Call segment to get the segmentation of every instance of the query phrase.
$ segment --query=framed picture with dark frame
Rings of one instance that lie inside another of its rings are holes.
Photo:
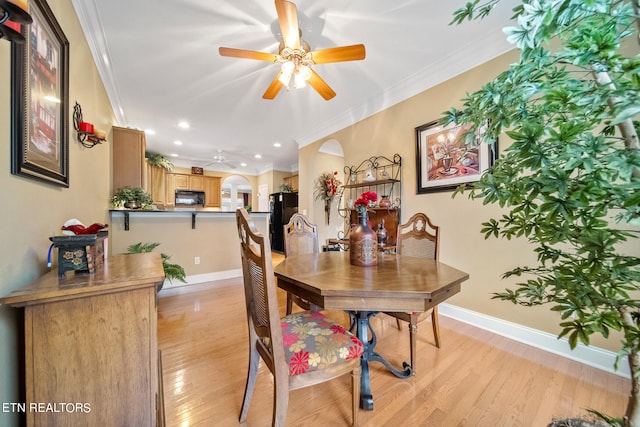
[[[481,175],[494,163],[497,150],[497,140],[492,148],[490,144],[482,143],[472,148],[465,143],[465,138],[472,137],[480,137],[476,135],[467,135],[471,125],[459,125],[451,124],[443,127],[437,120],[416,128],[417,194],[452,190],[461,185],[468,185],[480,179]]]
[[[12,43],[11,62],[11,104],[12,174],[21,175],[63,187],[69,187],[69,109],[68,104],[69,76],[69,43],[54,15],[45,0],[29,0],[29,12],[33,19],[32,25],[22,25],[21,32],[27,42],[23,44]]]

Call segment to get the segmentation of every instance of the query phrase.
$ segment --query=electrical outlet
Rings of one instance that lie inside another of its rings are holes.
[[[194,260],[194,264],[198,265],[199,263],[200,265],[200,257],[195,257]]]

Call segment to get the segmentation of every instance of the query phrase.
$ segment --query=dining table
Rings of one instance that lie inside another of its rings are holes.
[[[361,358],[361,409],[373,410],[373,400],[368,362],[381,362],[391,373],[400,378],[408,378],[413,375],[412,367],[404,361],[402,368],[395,367],[376,351],[376,336],[369,319],[380,312],[425,312],[459,292],[461,288],[461,283],[469,278],[468,274],[436,260],[386,253],[378,253],[377,265],[364,267],[351,265],[348,251],[331,251],[287,257],[273,269],[279,287],[310,302],[312,309],[343,310],[349,313],[351,321],[350,328],[363,343],[364,349]]]

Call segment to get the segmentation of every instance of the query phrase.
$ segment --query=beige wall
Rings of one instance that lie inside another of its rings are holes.
[[[464,308],[554,334],[559,333],[559,318],[546,307],[524,308],[509,303],[491,299],[492,293],[501,291],[516,280],[503,280],[500,275],[518,265],[534,264],[536,260],[531,246],[523,240],[485,240],[480,232],[482,222],[502,214],[501,210],[494,206],[483,206],[480,200],[472,202],[464,195],[452,199],[451,192],[416,195],[415,128],[441,117],[441,113],[453,106],[461,107],[460,100],[468,93],[476,90],[517,60],[517,53],[511,52],[411,98],[375,115],[301,149],[299,154],[300,176],[300,206],[309,211],[313,222],[321,225],[323,212],[320,201],[314,201],[312,196],[313,180],[319,173],[316,164],[325,156],[317,152],[322,143],[333,138],[342,144],[345,156],[344,164],[356,165],[370,156],[383,155],[390,157],[395,153],[402,155],[402,221],[406,221],[415,212],[424,211],[441,230],[440,259],[444,262],[469,273],[471,278],[463,284],[461,293],[447,301]],[[596,335],[592,339],[592,345],[618,352],[620,336],[613,336],[607,341]],[[321,242],[336,235],[325,226],[319,229]],[[504,149],[509,143],[505,137],[500,140],[500,149]]]
[[[10,174],[10,49],[10,44],[3,38],[0,42],[0,148],[0,186],[3,190],[3,206],[0,212],[0,224],[3,243],[0,247],[0,295],[5,295],[35,279],[46,271],[46,260],[50,236],[59,234],[60,227],[68,218],[77,218],[87,224],[110,221],[108,215],[111,166],[111,145],[109,141],[90,149],[82,147],[77,141],[70,116],[69,153],[69,188],[57,187]],[[115,119],[105,91],[70,0],[47,0],[70,44],[69,95],[70,115],[75,101],[81,104],[84,118],[94,123],[97,128],[110,129]],[[0,378],[0,402],[19,402],[24,399],[18,395],[17,374],[22,363],[18,358],[19,339],[18,310],[0,305],[0,364],[2,371]],[[18,422],[14,414],[0,413],[0,425],[14,425]]]

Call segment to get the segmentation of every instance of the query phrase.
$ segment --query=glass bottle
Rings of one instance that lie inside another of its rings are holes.
[[[387,232],[384,226],[384,219],[382,219],[378,227],[377,234],[377,238],[378,246],[382,249],[386,245],[387,239]]]
[[[368,214],[365,208],[360,212],[360,223],[354,227],[349,236],[349,244],[350,260],[351,264],[364,267],[377,265],[377,238],[376,233],[368,224]]]

